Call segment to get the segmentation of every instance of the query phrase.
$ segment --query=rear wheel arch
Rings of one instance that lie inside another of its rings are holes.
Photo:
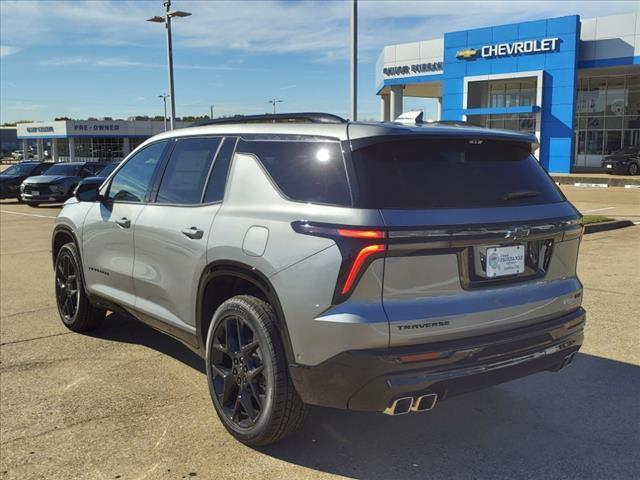
[[[223,302],[237,295],[250,295],[265,301],[271,305],[277,315],[279,332],[282,340],[288,364],[296,363],[284,314],[276,292],[273,286],[266,276],[251,266],[236,261],[216,261],[207,266],[201,276],[197,293],[196,316],[196,330],[198,338],[198,345],[202,352],[206,352],[206,339],[210,323],[214,313]]]

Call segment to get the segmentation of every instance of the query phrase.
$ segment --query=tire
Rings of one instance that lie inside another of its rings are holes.
[[[95,329],[101,325],[104,320],[106,311],[92,306],[86,294],[81,271],[79,256],[75,244],[70,242],[61,247],[55,260],[55,287],[56,301],[60,317],[63,323],[68,329],[78,332]]]
[[[24,203],[24,202],[20,194],[16,195],[16,198],[17,202],[21,204]]]
[[[640,173],[640,169],[637,163],[631,163],[628,168],[628,171],[629,175],[635,176],[639,174]]]
[[[308,409],[298,395],[289,376],[285,352],[277,327],[277,318],[272,306],[256,297],[241,295],[227,300],[215,312],[208,331],[206,347],[206,369],[210,394],[218,417],[231,435],[244,444],[254,447],[272,444],[295,432],[304,422]]]

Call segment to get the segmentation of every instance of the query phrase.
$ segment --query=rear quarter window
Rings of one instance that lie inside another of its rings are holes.
[[[374,143],[356,150],[352,154],[359,192],[357,203],[361,208],[397,209],[460,208],[495,207],[552,203],[564,201],[564,197],[536,159],[530,154],[530,143],[485,139],[424,139],[398,140]]]
[[[284,196],[293,201],[334,205],[339,206],[351,206],[352,202],[340,143],[331,141],[252,141],[242,140],[237,148],[238,152],[255,155]]]

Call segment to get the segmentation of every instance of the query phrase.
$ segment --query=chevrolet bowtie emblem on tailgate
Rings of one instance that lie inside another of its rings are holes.
[[[456,57],[458,58],[467,59],[471,58],[475,56],[479,53],[479,50],[477,50],[470,48],[466,48],[462,50],[461,50],[456,53]]]
[[[518,240],[529,236],[530,232],[530,228],[524,227],[515,227],[511,229],[505,231],[505,239]]]

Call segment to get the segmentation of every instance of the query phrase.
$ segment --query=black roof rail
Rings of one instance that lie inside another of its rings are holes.
[[[254,115],[239,115],[232,117],[202,120],[194,123],[190,126],[199,126],[229,124],[266,123],[323,123],[338,124],[348,122],[343,118],[332,114],[317,112],[302,112],[300,113],[287,113]]]

